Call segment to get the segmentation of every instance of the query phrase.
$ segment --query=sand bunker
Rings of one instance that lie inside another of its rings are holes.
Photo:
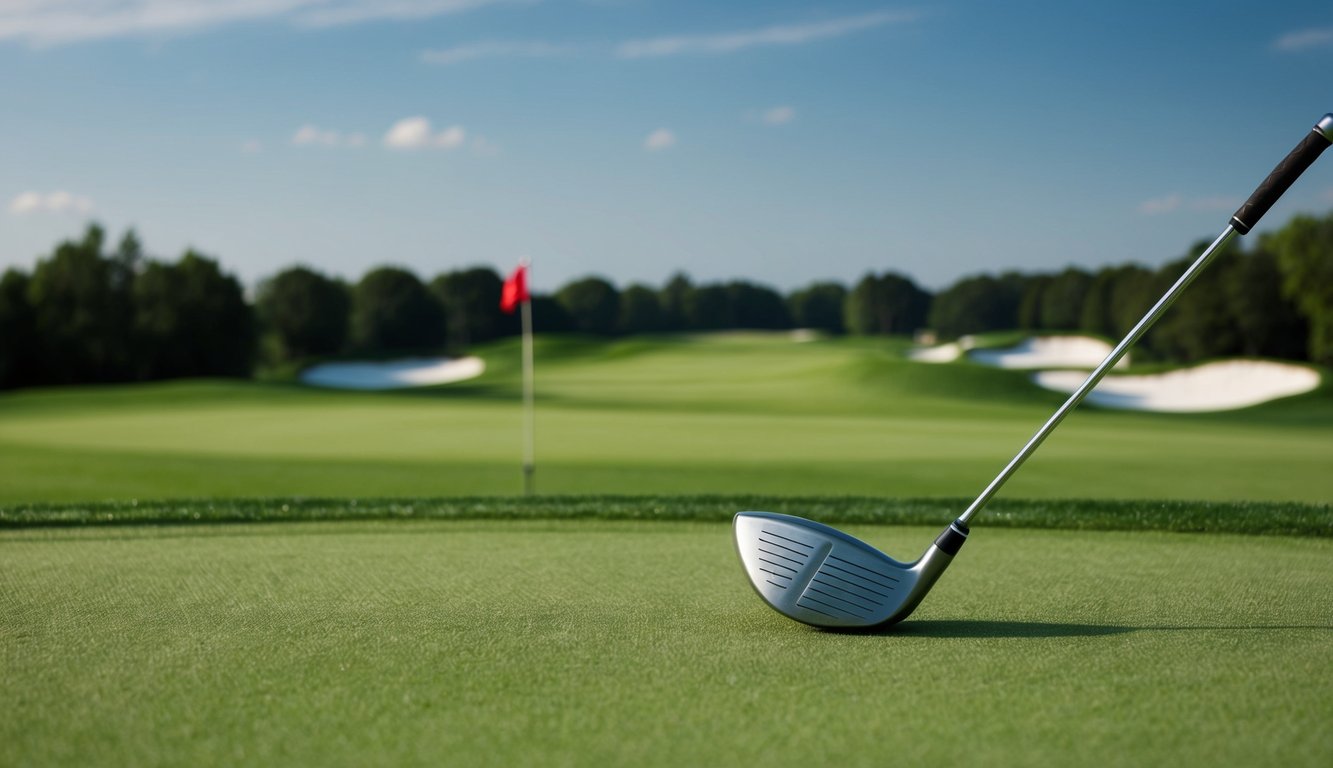
[[[973,350],[969,354],[970,359],[981,364],[1010,369],[1094,368],[1103,361],[1113,348],[1110,344],[1094,338],[1079,336],[1048,336],[1029,338],[1016,346],[1002,349]],[[1129,355],[1118,361],[1116,369],[1129,365]]]
[[[909,359],[920,362],[933,363],[943,363],[952,362],[962,357],[963,351],[958,343],[947,343],[940,345],[914,349],[908,352]]]
[[[437,358],[408,359],[384,362],[365,362],[331,363],[314,366],[302,372],[300,378],[303,383],[322,387],[359,390],[382,390],[429,386],[459,381],[479,376],[485,369],[484,361],[474,356],[459,359]]]
[[[1311,391],[1320,384],[1320,375],[1315,371],[1301,366],[1253,360],[1236,360],[1218,362],[1161,374],[1111,376],[1103,380],[1085,400],[1100,407],[1168,412],[1201,412],[1236,409]],[[1033,381],[1046,389],[1068,393],[1077,388],[1086,377],[1078,371],[1048,371],[1034,374]]]

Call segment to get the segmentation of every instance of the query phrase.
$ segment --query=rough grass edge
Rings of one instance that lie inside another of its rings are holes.
[[[624,520],[728,522],[738,510],[762,510],[794,514],[836,525],[945,525],[965,508],[968,500],[944,498],[885,498],[850,496],[810,496],[706,495],[690,496],[559,495],[526,497],[352,498],[283,497],[236,499],[131,500],[62,504],[11,504],[0,508],[0,529],[323,521],[416,520]],[[1011,499],[994,501],[978,519],[980,526],[991,527],[1116,531],[1156,531],[1294,536],[1333,537],[1333,505],[1289,502],[1229,502],[1169,500]]]

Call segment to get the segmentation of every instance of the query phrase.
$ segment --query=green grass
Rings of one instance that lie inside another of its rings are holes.
[[[541,338],[538,350],[538,489],[545,494],[854,494],[879,497],[966,497],[977,493],[1060,402],[1060,396],[1035,388],[1023,374],[966,364],[934,366],[905,362],[899,354],[905,342],[834,339],[794,345],[782,336],[730,334],[602,342],[577,338]],[[476,380],[422,392],[383,394],[321,392],[285,383],[195,381],[136,386],[30,391],[0,395],[0,504],[197,497],[226,498],[266,496],[401,497],[513,494],[520,489],[517,344],[506,342],[481,350],[489,371]],[[1066,497],[1283,500],[1326,503],[1333,498],[1333,391],[1325,390],[1229,415],[1153,415],[1083,409],[1069,419],[1004,491],[1017,499]]]
[[[751,592],[734,557],[728,527],[714,522],[508,521],[402,521],[13,530],[0,532],[0,764],[139,765],[888,765],[1328,765],[1333,755],[1326,729],[1333,707],[1327,652],[1333,639],[1333,542],[1327,538],[981,529],[911,620],[887,635],[848,635],[815,631],[770,612]],[[848,529],[900,558],[915,557],[938,530],[855,526]]]
[[[0,528],[97,527],[148,525],[210,525],[219,523],[368,521],[379,520],[560,520],[728,522],[738,510],[763,510],[800,515],[831,524],[945,525],[960,514],[968,499],[883,499],[862,497],[750,496],[674,496],[457,497],[378,499],[318,498],[210,499],[22,505],[0,509]],[[1206,502],[1067,499],[1033,500],[999,499],[987,507],[983,519],[984,527],[1225,533],[1333,537],[1333,506],[1285,502]]]

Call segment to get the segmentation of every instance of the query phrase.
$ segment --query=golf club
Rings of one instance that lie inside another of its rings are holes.
[[[1234,236],[1247,234],[1279,198],[1333,141],[1333,113],[1324,116],[1234,214],[1226,228],[1149,310],[968,507],[914,563],[900,563],[866,543],[823,524],[790,515],[751,511],[739,512],[734,519],[734,535],[740,558],[752,586],[769,606],[791,619],[818,627],[851,629],[889,626],[904,619],[915,609],[967,540],[969,523],[1013,474],[1206,267]]]

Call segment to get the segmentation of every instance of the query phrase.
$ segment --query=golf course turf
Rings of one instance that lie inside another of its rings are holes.
[[[886,634],[864,635],[820,632],[775,615],[752,594],[735,558],[727,525],[703,522],[511,521],[405,521],[16,530],[2,534],[5,563],[0,575],[5,716],[0,727],[0,763],[25,764],[591,765],[1030,764],[1326,764],[1333,683],[1327,673],[1333,540],[1308,538],[978,528],[967,548],[911,619]],[[854,526],[847,529],[899,558],[913,558],[937,532],[935,528]]]
[[[728,520],[742,508],[786,512],[833,524],[902,560],[914,559],[1061,401],[1017,373],[963,363],[933,366],[903,362],[898,341],[830,340],[797,345],[776,336],[734,335],[609,342],[542,338],[538,350],[538,489],[543,496],[519,498],[516,346],[508,341],[480,350],[488,369],[479,379],[417,393],[327,393],[283,383],[202,381],[0,394],[0,765],[1232,765],[1330,765],[1328,722],[1333,715],[1333,396],[1328,389],[1234,413],[1171,415],[1079,410],[981,514],[956,561],[908,621],[878,635],[820,632],[775,614],[751,591],[734,550]]]

